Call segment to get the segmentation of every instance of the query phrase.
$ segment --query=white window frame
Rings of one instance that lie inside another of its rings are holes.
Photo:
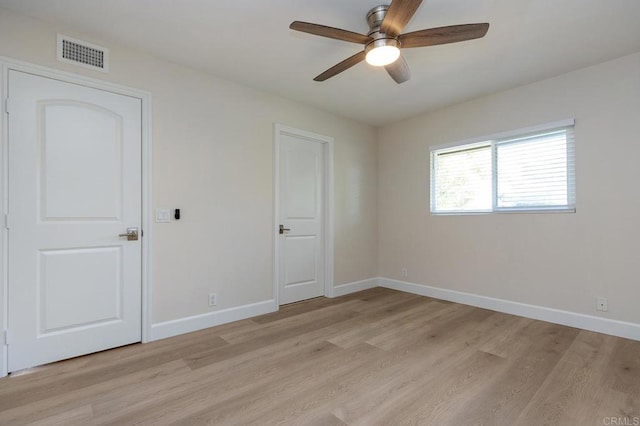
[[[575,141],[569,141],[570,157],[567,162],[567,173],[570,177],[568,184],[568,198],[566,206],[545,206],[520,208],[522,207],[497,207],[497,158],[496,151],[498,145],[511,139],[521,138],[576,126],[574,118],[554,122],[503,132],[481,137],[430,147],[430,211],[432,215],[471,215],[497,213],[543,213],[550,212],[575,213],[575,199],[576,195],[575,184]],[[490,209],[461,210],[436,210],[436,200],[435,159],[438,154],[460,151],[464,149],[471,149],[485,147],[491,147],[492,205]]]

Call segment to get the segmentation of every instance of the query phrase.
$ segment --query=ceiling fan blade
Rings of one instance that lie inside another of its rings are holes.
[[[459,42],[484,37],[489,28],[489,23],[477,23],[475,24],[469,24],[457,25],[434,28],[403,34],[398,37],[402,48],[410,48],[436,45]]]
[[[390,64],[384,67],[388,73],[393,79],[396,83],[400,84],[409,80],[411,76],[410,71],[406,62],[402,54],[397,60]]]
[[[361,34],[337,28],[316,24],[298,21],[293,21],[289,28],[293,30],[344,41],[361,44],[366,44],[373,40],[371,37]]]
[[[393,37],[398,36],[413,16],[423,0],[393,0],[380,27],[380,32],[384,33]]]
[[[348,69],[357,64],[365,59],[366,55],[366,51],[362,51],[354,55],[337,64],[314,78],[314,81],[324,81]]]

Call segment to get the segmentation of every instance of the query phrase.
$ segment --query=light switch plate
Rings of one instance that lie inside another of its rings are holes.
[[[159,223],[169,223],[171,220],[171,210],[169,209],[157,209],[156,212],[156,222]]]

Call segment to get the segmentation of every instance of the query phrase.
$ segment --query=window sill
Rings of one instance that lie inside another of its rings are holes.
[[[511,209],[489,210],[465,211],[440,211],[436,212],[432,211],[430,212],[432,216],[462,216],[479,215],[502,214],[538,214],[561,213],[576,213],[576,208],[541,208],[539,209]]]

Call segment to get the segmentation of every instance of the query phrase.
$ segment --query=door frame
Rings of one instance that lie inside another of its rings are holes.
[[[8,211],[8,120],[7,111],[8,75],[10,70],[25,72],[38,76],[136,98],[141,100],[141,132],[142,162],[141,166],[142,178],[142,229],[144,233],[141,246],[142,252],[141,306],[142,324],[141,335],[143,343],[149,342],[151,337],[152,301],[151,287],[152,260],[151,256],[152,239],[151,216],[152,150],[151,94],[148,92],[100,80],[0,56],[0,71],[1,77],[0,95],[1,102],[0,139],[0,201],[2,212],[0,220],[0,378],[8,375],[8,357],[7,338],[8,316],[8,234],[6,219]]]
[[[280,306],[279,282],[280,274],[280,240],[278,231],[280,210],[279,206],[280,198],[280,141],[282,135],[287,135],[308,140],[322,144],[324,152],[324,162],[323,166],[324,186],[323,196],[324,202],[323,220],[325,272],[324,297],[334,297],[333,275],[334,267],[334,138],[284,125],[279,123],[274,123],[274,160],[273,164],[274,188],[274,219],[273,226],[274,246],[274,296],[276,307]]]

